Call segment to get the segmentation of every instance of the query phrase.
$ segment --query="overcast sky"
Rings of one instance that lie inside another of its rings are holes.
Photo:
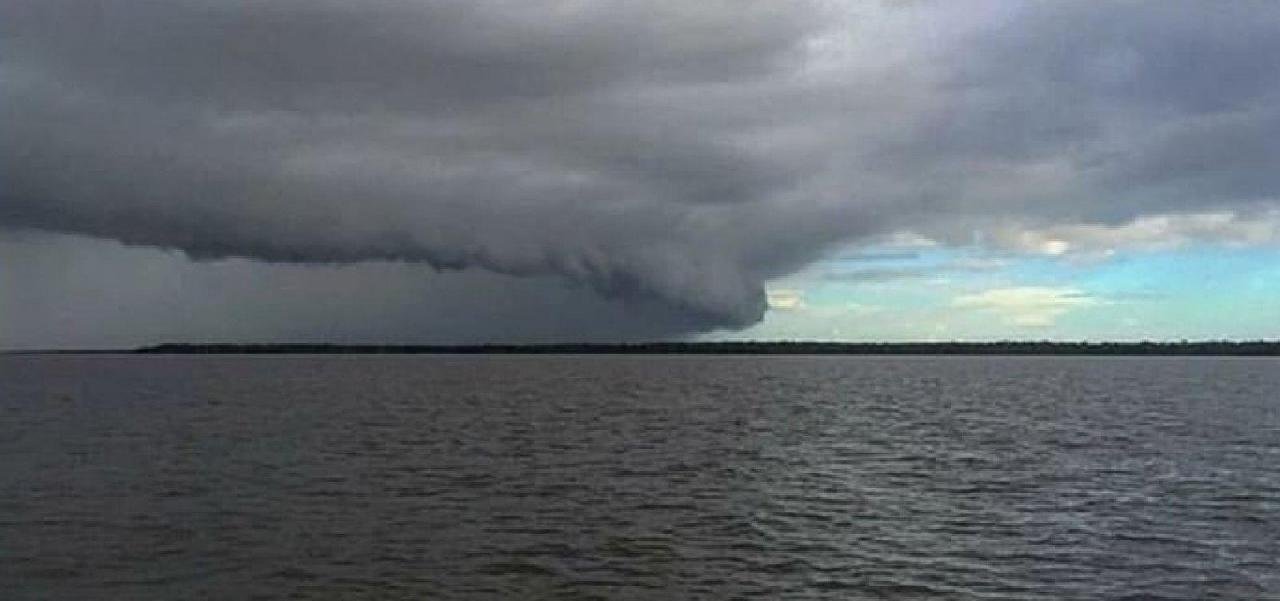
[[[1280,2],[1002,2],[402,0],[0,0],[0,348],[127,346],[165,341],[500,342],[693,338],[1280,338]]]

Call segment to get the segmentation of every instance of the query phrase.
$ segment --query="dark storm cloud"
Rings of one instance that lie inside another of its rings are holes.
[[[409,262],[533,278],[549,277],[655,309],[644,315],[679,331],[749,325],[765,311],[764,281],[802,267],[835,247],[906,229],[958,244],[993,224],[1120,223],[1146,215],[1204,210],[1251,211],[1275,203],[1280,129],[1280,9],[1273,3],[904,4],[883,6],[818,2],[327,1],[0,0],[0,224],[181,250],[198,259],[237,257],[291,263]]]
[[[689,8],[676,3],[623,3],[517,2],[502,0],[448,0],[440,1],[372,0],[355,4],[330,0],[197,0],[109,2],[52,0],[37,2],[10,2],[5,29],[16,54],[36,57],[47,68],[117,92],[238,108],[348,108],[363,112],[376,108],[404,108],[415,112],[459,109],[462,102],[486,103],[570,95],[611,86],[739,78],[774,69],[810,25],[811,13],[762,2],[712,2]]]
[[[1152,214],[1221,210],[1257,211],[1259,202],[1274,206],[1280,186],[1275,165],[1280,153],[1280,7],[1272,2],[1118,2],[1114,3],[1011,3],[1009,13],[959,37],[957,52],[948,57],[933,106],[919,114],[908,135],[887,138],[877,162],[881,168],[919,178],[920,203],[971,226],[971,219],[1001,214],[1034,222],[1121,223]]]
[[[558,274],[612,296],[658,298],[712,324],[744,325],[757,320],[765,307],[760,279],[808,257],[810,241],[795,249],[794,235],[822,234],[820,223],[775,225],[757,219],[764,211],[731,207],[762,201],[791,185],[795,167],[735,142],[750,106],[700,107],[663,97],[688,86],[747,85],[780,75],[816,23],[816,11],[767,3],[585,5],[509,2],[373,2],[358,7],[330,2],[138,2],[95,4],[41,1],[5,3],[5,122],[14,123],[4,147],[6,224],[118,238],[126,243],[179,248],[198,258],[245,256],[273,261],[336,262],[384,259],[423,262],[444,270],[477,267],[512,275]],[[777,244],[767,258],[753,251],[755,243]]]
[[[0,350],[29,348],[126,348],[175,340],[225,342],[482,343],[649,340],[678,336],[702,325],[695,317],[666,304],[633,299],[626,302],[603,298],[590,290],[540,278],[514,278],[473,270],[428,275],[428,268],[406,263],[367,263],[336,265],[267,263],[245,259],[192,263],[173,251],[124,246],[112,241],[29,232],[0,236],[0,327]]]

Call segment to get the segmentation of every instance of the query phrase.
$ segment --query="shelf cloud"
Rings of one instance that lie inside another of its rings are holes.
[[[770,306],[765,283],[860,242],[909,231],[944,244],[968,244],[976,237],[1044,253],[1052,241],[1097,248],[1109,239],[1159,246],[1159,236],[1241,235],[1248,244],[1274,242],[1246,224],[1257,215],[1274,216],[1280,187],[1280,5],[1269,3],[870,3],[739,1],[580,2],[567,0],[374,0],[356,4],[326,0],[171,0],[161,1],[1,0],[0,10],[0,226],[80,235],[184,252],[196,261],[241,258],[270,263],[343,264],[390,261],[524,277],[553,278],[623,303],[662,307],[663,331],[748,327]],[[1036,293],[1039,321],[1076,297]]]

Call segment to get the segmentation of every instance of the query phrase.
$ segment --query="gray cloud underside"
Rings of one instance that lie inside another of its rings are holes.
[[[33,232],[0,234],[0,258],[0,350],[44,348],[125,348],[176,340],[216,342],[489,343],[576,341],[634,341],[676,337],[702,325],[698,317],[664,303],[634,299],[623,303],[543,277],[511,278],[476,269],[429,275],[427,268],[409,263],[370,262],[338,265],[273,263],[244,259],[191,263],[178,252],[126,246],[111,241]]]
[[[758,320],[765,309],[763,282],[802,267],[835,247],[906,229],[959,244],[993,224],[1122,223],[1147,215],[1224,210],[1246,215],[1275,208],[1280,177],[1280,6],[1273,3],[911,3],[846,7],[827,2],[780,2],[324,1],[137,1],[0,0],[0,225],[112,238],[130,244],[179,249],[198,259],[242,257],[276,262],[341,263],[387,260],[521,276],[551,276],[633,302],[664,305],[680,328],[742,327]]]

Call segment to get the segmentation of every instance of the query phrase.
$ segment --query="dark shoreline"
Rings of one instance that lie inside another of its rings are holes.
[[[37,349],[0,351],[0,355],[111,355],[134,354],[190,355],[209,354],[403,354],[504,355],[782,355],[947,356],[1201,356],[1280,357],[1280,341],[1118,342],[915,342],[893,343],[783,342],[712,342],[586,343],[436,345],[312,344],[308,343],[236,344],[168,343],[131,349]]]
[[[1280,356],[1280,342],[1262,341],[1242,342],[1204,341],[1200,342],[1018,342],[866,343],[800,342],[667,342],[620,344],[591,344],[573,343],[551,344],[437,345],[261,344],[164,344],[136,349],[127,352],[146,354],[647,354],[734,355],[1072,355],[1095,356]]]

